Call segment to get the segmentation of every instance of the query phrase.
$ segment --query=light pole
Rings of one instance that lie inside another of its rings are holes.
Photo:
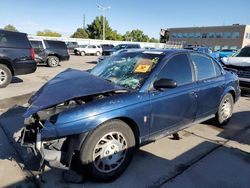
[[[103,40],[105,40],[105,12],[106,10],[111,8],[111,6],[109,6],[105,7],[98,4],[98,6],[97,4],[98,9],[102,11],[103,23]]]

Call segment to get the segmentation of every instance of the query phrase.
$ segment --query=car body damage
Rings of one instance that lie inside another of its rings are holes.
[[[74,167],[79,167],[83,171],[101,181],[107,181],[117,177],[126,168],[136,148],[183,129],[196,123],[207,120],[215,115],[221,108],[221,103],[226,101],[229,109],[222,113],[226,116],[218,115],[221,124],[229,121],[231,115],[233,102],[238,100],[240,93],[237,75],[224,70],[217,62],[207,55],[187,50],[139,50],[120,54],[104,60],[96,65],[90,72],[86,72],[70,69],[59,74],[47,83],[28,100],[30,105],[24,115],[25,119],[25,127],[15,135],[20,140],[22,145],[32,148],[35,154],[42,156],[41,164],[45,164],[44,161],[48,162],[50,166],[78,170]],[[213,66],[217,66],[217,72],[211,71],[209,84],[202,78],[197,85],[199,79],[190,58],[196,61],[204,58],[210,60],[210,70],[215,70]]]

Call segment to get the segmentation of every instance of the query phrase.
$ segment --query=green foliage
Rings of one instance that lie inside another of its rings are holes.
[[[61,37],[62,35],[60,33],[45,29],[44,31],[38,31],[36,35],[38,36],[42,36],[55,37]]]
[[[150,38],[149,42],[155,43],[159,43],[159,39],[154,38]]]
[[[135,30],[130,31],[132,32],[126,32],[124,36],[124,39],[130,41],[143,42],[147,42],[149,41],[149,37],[143,33],[144,32],[138,29]]]
[[[6,25],[3,29],[9,31],[18,31],[15,26],[14,26],[10,24]]]
[[[88,33],[85,29],[81,28],[78,28],[76,31],[76,33],[75,31],[71,37],[74,38],[85,38],[85,39],[89,38],[89,34]]]
[[[87,26],[87,31],[89,34],[89,38],[94,39],[102,39],[103,35],[103,18],[105,22],[105,39],[110,40],[123,40],[123,36],[119,34],[118,33],[116,30],[114,30],[110,27],[108,22],[107,19],[102,16],[100,17],[96,17],[92,23]]]
[[[140,30],[138,29],[126,32],[124,35],[119,34],[117,31],[112,29],[109,24],[107,19],[102,16],[98,17],[96,17],[91,24],[87,25],[86,31],[85,29],[78,28],[77,31],[70,37],[77,38],[83,38],[98,39],[102,39],[103,37],[103,18],[105,22],[105,39],[110,40],[128,41],[145,42],[159,42],[159,40],[154,38],[150,38]]]

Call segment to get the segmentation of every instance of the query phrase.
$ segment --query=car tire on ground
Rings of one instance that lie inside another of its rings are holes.
[[[4,88],[5,87],[11,82],[12,78],[12,74],[8,67],[4,65],[0,64],[0,88]]]
[[[49,56],[47,60],[47,65],[50,67],[56,67],[59,65],[59,61],[60,62],[58,57],[54,56]]]
[[[124,122],[120,120],[111,120],[101,125],[88,135],[81,147],[80,154],[80,159],[82,166],[81,170],[83,174],[97,181],[105,182],[110,181],[116,178],[126,169],[130,162],[133,156],[135,149],[135,137],[130,127]]]
[[[101,53],[98,51],[96,52],[96,56],[100,56]]]
[[[80,53],[81,56],[85,56],[87,54],[83,51],[81,52]]]
[[[234,100],[232,94],[228,93],[222,98],[220,105],[219,106],[218,112],[216,114],[215,121],[216,121],[215,123],[220,126],[225,125],[230,121],[232,114],[233,110]]]

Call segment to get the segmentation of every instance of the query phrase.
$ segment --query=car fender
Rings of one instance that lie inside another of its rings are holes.
[[[140,136],[146,135],[149,133],[150,125],[150,114],[151,110],[149,107],[149,101],[147,93],[142,95],[142,96],[134,94],[132,97],[127,95],[129,99],[124,101],[124,97],[117,96],[110,100],[97,101],[92,103],[86,104],[77,108],[67,111],[57,115],[53,116],[45,122],[44,127],[41,133],[43,138],[63,137],[82,133],[91,131],[103,123],[112,119],[126,119],[130,120],[136,124],[138,129],[141,134]],[[51,119],[57,119],[53,125]]]

